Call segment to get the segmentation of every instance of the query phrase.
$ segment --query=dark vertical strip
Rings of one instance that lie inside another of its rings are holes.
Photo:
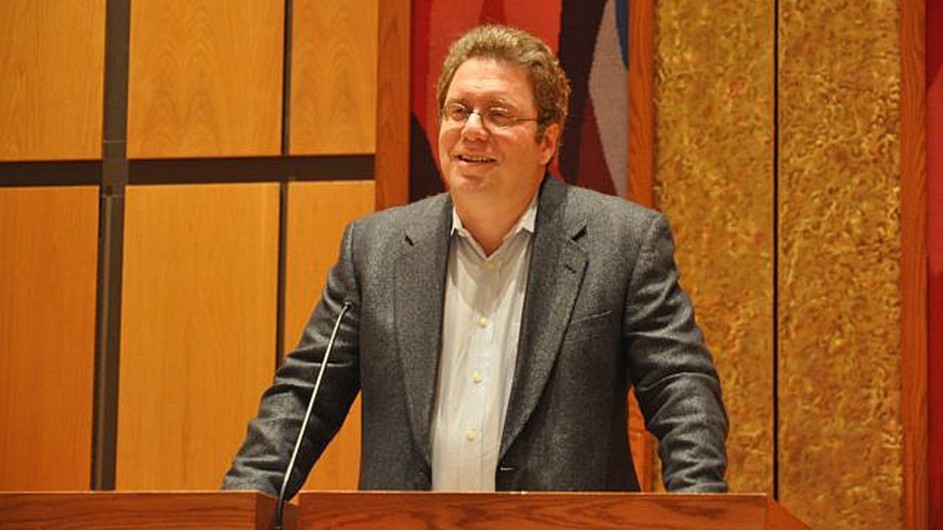
[[[284,11],[283,50],[283,75],[282,98],[282,119],[281,156],[290,156],[290,122],[291,84],[291,69],[293,22],[293,0],[285,0]]]
[[[591,53],[595,48],[607,0],[601,0],[564,0],[561,7],[558,55],[560,64],[570,80],[571,92],[567,122],[561,139],[562,145],[559,157],[559,170],[563,178],[570,183],[579,183],[586,162],[580,157],[585,154],[581,149],[584,140],[585,120],[594,120],[593,116],[587,113],[589,99],[589,81],[592,64]]]
[[[780,421],[779,410],[779,358],[780,354],[779,341],[779,232],[780,228],[779,211],[779,171],[780,167],[779,144],[780,137],[779,102],[779,80],[780,58],[779,28],[780,8],[779,0],[774,0],[773,5],[773,106],[774,125],[773,130],[773,206],[772,211],[773,237],[772,284],[773,317],[772,322],[772,390],[773,470],[773,498],[779,500],[780,471],[779,466],[780,436],[779,425]]]
[[[289,188],[289,182],[295,178],[292,170],[279,184],[279,208],[276,310],[275,365],[277,369],[281,364],[284,356],[286,267],[287,255],[287,231]],[[293,0],[285,0],[284,11],[283,78],[282,111],[282,130],[281,155],[286,157],[290,155],[291,61],[293,13]]]
[[[100,198],[95,364],[95,382],[93,412],[93,430],[91,487],[95,490],[111,490],[115,488],[120,344],[121,302],[125,189],[128,179],[128,164],[126,150],[130,24],[130,0],[108,0],[106,6],[106,24],[102,167]]]

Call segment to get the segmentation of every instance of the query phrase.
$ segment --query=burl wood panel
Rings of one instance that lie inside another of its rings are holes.
[[[15,493],[0,493],[0,526],[6,530],[32,530],[38,528],[46,530],[63,530],[79,528],[86,530],[137,528],[176,530],[239,530],[270,529],[275,509],[274,499],[259,493],[227,491],[193,491],[168,493],[150,492]],[[284,527],[290,530],[297,527],[297,509],[290,504],[285,506]]]
[[[293,9],[290,142],[291,154],[340,154],[359,153],[372,154],[376,149],[378,0],[353,0],[326,2],[322,0],[295,0]]]
[[[4,0],[0,5],[0,138],[0,160],[71,159],[99,158],[101,154],[105,17],[105,2],[88,0]]]
[[[278,219],[278,184],[253,184],[249,185],[132,186],[127,189],[116,479],[117,489],[210,489],[218,487],[245,433],[246,423],[255,414],[261,392],[270,383],[275,364]]]
[[[772,492],[773,481],[773,139],[773,45],[774,1],[742,0],[709,4],[693,0],[656,3],[656,204],[671,220],[677,244],[676,256],[682,276],[681,283],[693,299],[698,319],[718,367],[730,421],[728,481],[733,492]]]
[[[782,0],[780,4],[780,171],[779,321],[780,501],[815,528],[876,529],[902,528],[902,447],[900,391],[901,243],[900,220],[900,62],[899,1],[891,0],[867,2]]]
[[[98,190],[94,187],[0,189],[0,460],[3,470],[0,474],[0,490],[86,490],[90,483],[98,217]]]
[[[763,495],[712,495],[593,493],[553,493],[527,492],[482,494],[470,493],[449,493],[383,492],[349,493],[302,493],[300,500],[300,529],[307,530],[337,528],[352,530],[405,530],[435,528],[460,528],[466,530],[529,530],[584,529],[602,530],[643,529],[680,530],[717,528],[727,530],[808,530],[807,526]]]
[[[375,201],[375,187],[372,181],[346,182],[291,183],[289,187],[286,253],[285,302],[285,351],[289,353],[297,343],[314,307],[319,300],[329,269],[336,261],[344,227],[350,221],[373,212]],[[355,490],[358,486],[360,450],[360,405],[358,397],[343,427],[311,472],[303,489],[338,490]]]
[[[134,0],[131,10],[131,28],[128,121],[128,157],[135,158],[208,156],[277,155],[281,148],[282,78],[284,15],[284,2],[277,0]]]

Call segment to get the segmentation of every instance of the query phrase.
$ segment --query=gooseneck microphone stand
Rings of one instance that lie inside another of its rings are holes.
[[[345,301],[337,318],[321,363],[315,383],[292,453],[280,490],[276,503],[276,510],[271,530],[283,530],[283,513],[287,490],[298,453],[311,416],[320,385],[333,348],[336,336],[343,318],[351,307],[351,303]]]

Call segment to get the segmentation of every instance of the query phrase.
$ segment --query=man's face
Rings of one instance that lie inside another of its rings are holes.
[[[464,123],[456,123],[445,117],[442,121],[439,134],[439,156],[442,173],[451,192],[456,199],[499,201],[504,205],[515,206],[527,203],[536,191],[543,177],[546,165],[555,153],[560,126],[554,124],[549,126],[542,136],[537,138],[537,121],[518,121],[502,128],[488,123],[480,117],[491,109],[503,109],[516,118],[532,119],[537,117],[538,111],[526,69],[487,58],[472,58],[461,64],[455,73],[445,97],[446,107],[457,102],[474,111]]]

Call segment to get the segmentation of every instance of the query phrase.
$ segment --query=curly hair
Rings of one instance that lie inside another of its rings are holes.
[[[526,68],[538,109],[537,123],[540,136],[549,125],[556,123],[562,129],[567,117],[570,88],[567,77],[550,48],[540,39],[522,30],[502,25],[483,25],[472,29],[452,44],[444,61],[442,71],[437,81],[436,92],[440,112],[444,107],[446,94],[457,69],[466,61],[473,58],[489,58]]]

